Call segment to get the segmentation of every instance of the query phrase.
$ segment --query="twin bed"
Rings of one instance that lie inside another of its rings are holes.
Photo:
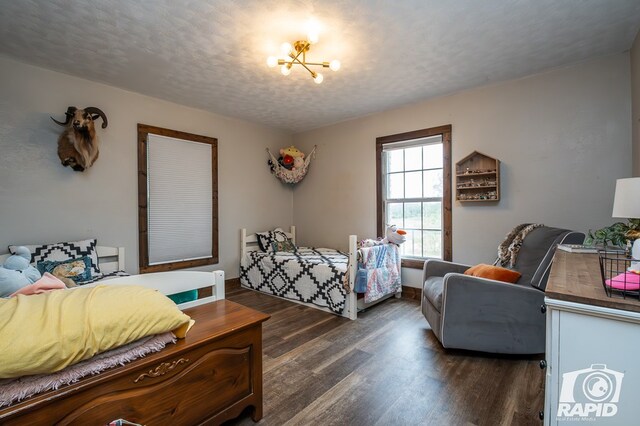
[[[392,296],[400,297],[401,291],[398,265],[398,275],[389,284],[387,291],[375,296],[375,301],[367,303],[364,296],[365,292],[371,290],[357,284],[356,279],[359,275],[358,264],[362,265],[362,250],[358,249],[357,235],[350,235],[348,243],[349,252],[345,253],[333,249],[298,247],[293,251],[263,252],[258,243],[258,235],[263,233],[247,234],[246,229],[241,229],[241,254],[240,277],[241,285],[245,288],[258,291],[355,320],[359,312]],[[296,245],[296,228],[292,225],[289,232],[282,231]]]
[[[221,421],[237,416],[244,406],[252,406],[261,412],[261,396],[254,392],[261,389],[261,377],[246,374],[259,369],[250,366],[259,361],[261,352],[255,329],[267,316],[224,300],[224,272],[177,271],[142,275],[122,276],[81,286],[81,290],[103,285],[108,286],[134,285],[155,289],[166,295],[197,290],[205,297],[179,305],[195,322],[185,338],[177,340],[169,332],[148,337],[155,340],[156,350],[139,353],[133,361],[122,354],[135,342],[100,354],[58,372],[0,380],[0,424],[88,424],[104,424],[122,417],[129,419],[175,419],[179,421],[190,419],[217,419]],[[98,246],[96,247],[101,274],[108,276],[124,268],[124,249]],[[243,310],[252,311],[229,331],[228,326],[231,313]],[[234,380],[246,384],[247,388],[236,394],[230,387]],[[29,340],[32,336],[4,336],[18,342]],[[109,367],[98,370],[87,363],[95,362]],[[222,375],[218,379],[206,376],[212,372]],[[198,384],[207,381],[211,385],[207,390]],[[72,293],[76,289],[69,289],[60,291]],[[8,255],[1,255],[0,262],[4,261]],[[235,365],[234,369],[228,371],[228,365]],[[250,329],[253,334],[241,334]],[[43,295],[17,297],[33,298]],[[203,395],[208,398],[208,402],[202,401]],[[65,342],[58,342],[64,349]]]

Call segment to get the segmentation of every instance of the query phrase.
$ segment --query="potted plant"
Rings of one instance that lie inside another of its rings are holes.
[[[626,247],[628,241],[632,242],[640,237],[640,219],[629,219],[628,223],[618,222],[610,226],[599,229],[595,231],[589,230],[587,238],[585,240],[585,245],[612,245],[622,247]]]

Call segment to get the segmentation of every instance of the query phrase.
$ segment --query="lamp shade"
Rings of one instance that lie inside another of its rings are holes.
[[[632,178],[618,179],[616,183],[616,188],[613,209],[612,217],[623,218],[640,218],[640,177],[636,178]]]

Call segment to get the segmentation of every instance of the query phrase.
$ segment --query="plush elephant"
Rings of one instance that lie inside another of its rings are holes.
[[[8,257],[5,261],[3,266],[0,266],[0,297],[6,297],[12,294],[21,288],[33,283],[42,277],[40,273],[35,267],[30,265],[31,257],[30,249],[21,246],[16,248],[15,254]]]

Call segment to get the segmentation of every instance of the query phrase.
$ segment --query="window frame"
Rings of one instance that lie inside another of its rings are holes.
[[[139,258],[139,273],[161,272],[214,264],[219,263],[218,218],[218,167],[217,138],[204,136],[142,124],[138,123],[138,226]],[[159,135],[182,140],[207,144],[211,145],[212,179],[212,240],[211,257],[180,261],[175,261],[158,264],[149,265],[148,226],[148,189],[147,168],[148,134]]]
[[[442,205],[443,213],[442,234],[443,260],[452,261],[452,175],[451,152],[451,143],[452,125],[445,125],[436,127],[380,137],[376,138],[376,180],[377,198],[376,203],[377,229],[378,235],[385,235],[385,206],[383,194],[384,187],[383,182],[383,147],[388,144],[441,135],[442,139],[443,149],[443,188]],[[402,267],[422,269],[426,260],[413,258],[402,258]]]

